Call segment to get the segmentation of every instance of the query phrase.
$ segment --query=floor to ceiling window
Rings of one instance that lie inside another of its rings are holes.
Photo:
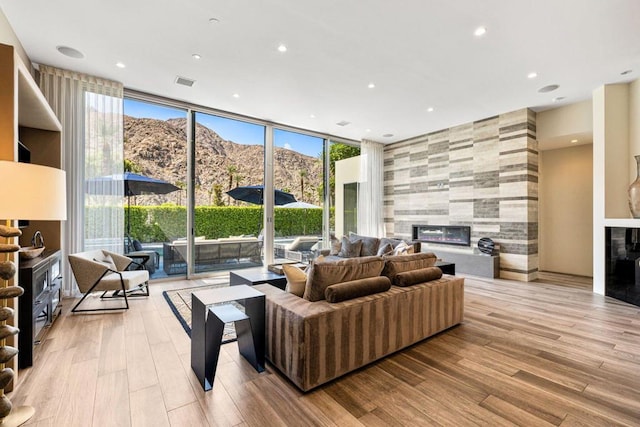
[[[145,259],[152,278],[159,278],[171,275],[185,275],[187,267],[187,191],[187,140],[186,136],[187,120],[187,111],[133,99],[125,98],[124,107],[124,149],[125,189],[131,189],[125,196],[125,232],[127,247],[125,252],[135,252],[149,255],[149,259]]]
[[[151,191],[129,194],[125,199],[125,233],[129,246],[127,250],[150,254],[153,270],[152,279],[170,276],[196,274],[262,265],[266,262],[281,262],[286,259],[307,260],[311,248],[327,247],[329,215],[324,207],[329,203],[334,211],[336,193],[340,193],[341,202],[340,209],[344,209],[344,194],[335,190],[335,161],[358,154],[352,146],[327,141],[323,136],[281,129],[257,120],[249,120],[202,107],[197,107],[130,91],[124,105],[124,167],[126,171],[162,182]],[[342,210],[338,221],[331,213],[331,232],[336,231],[335,224],[345,222]],[[269,193],[265,194],[264,187],[274,191],[273,212]],[[327,155],[330,144],[332,156]]]
[[[276,191],[274,215],[275,240],[274,244],[275,260],[306,261],[312,254],[311,250],[321,246],[324,190],[324,138],[274,128],[274,186]],[[292,198],[281,197],[282,193],[290,194]]]
[[[263,198],[265,126],[199,112],[195,114],[194,201],[194,220],[195,244],[193,265],[195,273],[220,270],[225,270],[262,265]]]

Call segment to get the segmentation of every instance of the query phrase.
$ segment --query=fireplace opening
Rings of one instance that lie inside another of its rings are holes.
[[[610,227],[606,227],[605,236],[605,242],[606,246],[605,255],[605,295],[636,305],[640,306],[640,228]]]
[[[412,235],[413,239],[421,242],[432,243],[461,246],[470,246],[471,242],[470,237],[470,226],[435,225],[412,225]]]

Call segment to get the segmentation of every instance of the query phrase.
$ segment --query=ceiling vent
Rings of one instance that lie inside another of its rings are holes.
[[[342,120],[344,121],[341,121],[337,123],[336,124],[340,126],[346,126],[350,124],[350,122],[346,121]]]
[[[190,79],[183,77],[177,76],[175,82],[177,84],[183,85],[186,86],[191,87],[194,85],[195,81],[195,80]]]

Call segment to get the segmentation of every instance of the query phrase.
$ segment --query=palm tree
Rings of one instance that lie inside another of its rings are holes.
[[[304,181],[308,174],[307,170],[303,169],[298,171],[300,178],[300,187],[301,201],[304,197]]]
[[[228,165],[227,167],[227,171],[229,179],[228,184],[228,190],[226,191],[230,191],[233,187],[233,179],[234,175],[237,171],[237,167],[234,165]],[[229,203],[227,204],[231,205],[231,198],[229,195]]]

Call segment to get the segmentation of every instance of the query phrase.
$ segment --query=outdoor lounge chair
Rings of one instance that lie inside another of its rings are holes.
[[[137,296],[149,296],[149,291],[148,287],[149,273],[146,269],[127,270],[134,262],[131,258],[105,250],[94,250],[69,255],[68,260],[80,291],[83,295],[79,302],[72,308],[72,312],[120,310],[129,308],[128,297]],[[124,298],[124,306],[87,309],[78,308],[91,293],[98,291],[102,291],[101,299]],[[114,291],[111,295],[107,296],[108,291]]]

